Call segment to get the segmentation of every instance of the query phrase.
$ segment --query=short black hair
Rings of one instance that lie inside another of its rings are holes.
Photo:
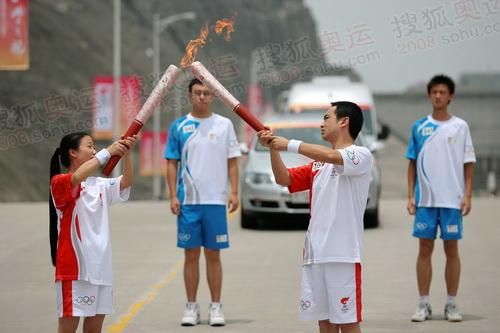
[[[201,81],[197,78],[193,78],[190,82],[188,88],[189,93],[193,92],[192,91],[192,87],[196,84],[198,84],[203,85],[202,81]]]
[[[434,76],[427,85],[427,92],[429,95],[433,87],[439,84],[443,84],[447,86],[450,93],[452,96],[455,92],[455,84],[453,80],[449,77],[443,74],[442,74]]]
[[[353,140],[355,140],[362,128],[364,119],[361,108],[356,104],[352,102],[346,101],[339,101],[337,102],[332,102],[331,105],[332,107],[336,107],[335,113],[337,117],[337,119],[347,117],[349,118],[349,133]]]

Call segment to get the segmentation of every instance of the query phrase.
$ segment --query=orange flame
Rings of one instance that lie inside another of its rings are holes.
[[[204,23],[206,24],[201,28],[199,36],[195,39],[190,41],[186,47],[186,51],[185,55],[181,58],[180,66],[184,68],[189,66],[193,63],[198,52],[200,48],[201,48],[206,44],[206,40],[209,32],[208,23]]]
[[[231,40],[231,33],[235,31],[234,26],[236,15],[236,14],[230,19],[224,18],[217,21],[215,27],[215,33],[220,36],[223,32],[225,40],[228,42]]]

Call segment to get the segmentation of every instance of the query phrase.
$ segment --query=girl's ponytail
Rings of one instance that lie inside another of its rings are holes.
[[[58,218],[55,206],[54,205],[52,195],[49,189],[49,220],[50,218],[49,226],[50,246],[52,263],[55,267],[56,261],[57,248],[58,236]],[[56,175],[61,173],[60,159],[61,153],[60,148],[57,148],[54,153],[51,159],[50,164],[50,181]]]
[[[55,151],[51,159],[50,166],[50,181],[56,175],[61,173],[61,165],[66,168],[70,168],[70,150],[78,150],[80,145],[81,139],[86,136],[91,136],[85,132],[76,132],[65,135],[62,139],[59,146]],[[53,202],[52,193],[49,191],[49,215],[50,221],[49,226],[50,244],[52,263],[55,267],[56,263],[57,248],[58,238],[58,218],[56,209]]]

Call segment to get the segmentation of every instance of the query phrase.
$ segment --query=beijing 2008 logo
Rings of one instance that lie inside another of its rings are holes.
[[[350,297],[344,297],[340,299],[340,302],[342,305],[341,311],[344,313],[348,311],[349,309],[347,305],[348,301],[349,301]]]

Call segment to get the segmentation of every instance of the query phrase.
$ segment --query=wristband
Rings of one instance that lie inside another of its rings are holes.
[[[107,149],[102,149],[97,153],[93,156],[100,162],[101,166],[107,163],[111,156],[111,155]]]
[[[291,139],[293,140],[289,140],[287,147],[287,151],[289,152],[298,153],[300,144],[303,142],[299,140],[297,140]]]

